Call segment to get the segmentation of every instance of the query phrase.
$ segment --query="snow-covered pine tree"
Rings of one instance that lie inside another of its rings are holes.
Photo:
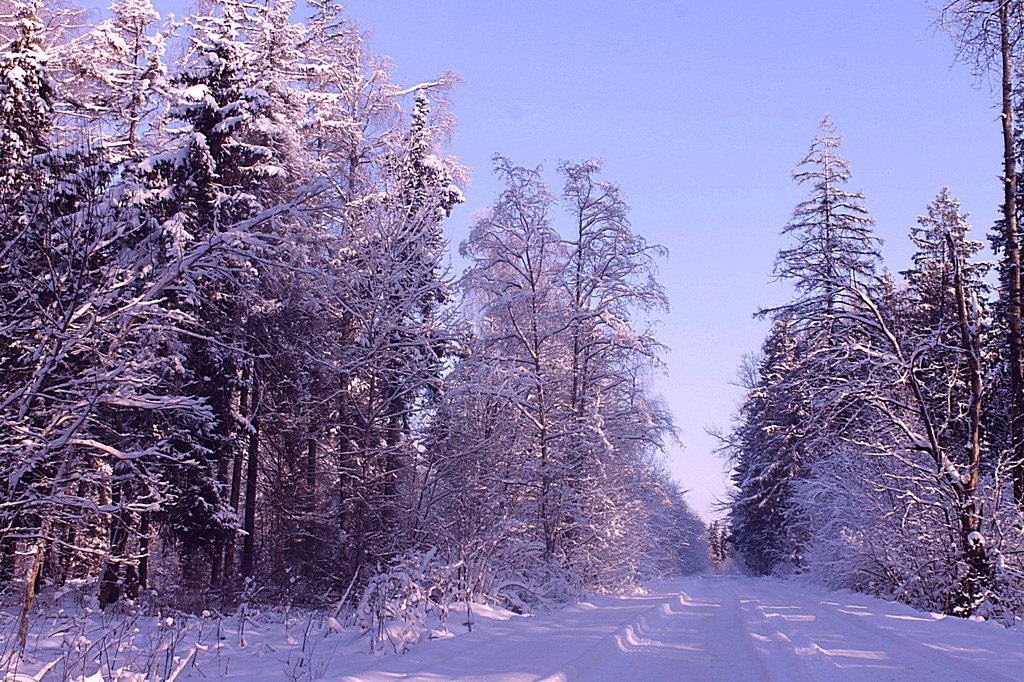
[[[923,384],[920,400],[925,404],[936,434],[935,438],[959,472],[958,485],[949,486],[947,506],[959,510],[957,522],[961,528],[947,531],[962,552],[948,569],[951,576],[945,608],[965,614],[976,610],[992,587],[991,548],[985,548],[980,485],[984,467],[992,473],[994,463],[983,463],[983,401],[988,393],[985,384],[988,372],[983,351],[986,340],[983,328],[987,317],[983,304],[990,289],[984,279],[988,266],[975,262],[982,245],[967,238],[970,227],[958,201],[943,187],[910,234],[915,245],[914,268],[906,273],[913,310],[907,329],[907,340],[919,358],[915,368]]]
[[[183,547],[185,573],[197,578],[205,574],[218,588],[223,584],[223,552],[239,524],[231,502],[231,476],[249,444],[237,415],[243,366],[249,355],[247,320],[259,301],[260,263],[276,263],[277,236],[270,221],[256,219],[295,198],[288,190],[287,131],[274,113],[258,54],[248,38],[249,6],[240,1],[225,3],[213,13],[190,17],[187,59],[173,80],[178,92],[165,125],[172,133],[168,148],[142,164],[150,173],[150,201],[145,209],[161,227],[163,260],[182,263],[195,244],[213,245],[202,259],[189,259],[165,305],[183,319],[182,329],[167,351],[178,359],[180,393],[207,403],[212,415],[204,430],[181,428],[179,448],[204,465],[190,470],[189,478],[177,482],[180,492],[162,519],[163,526]]]
[[[806,466],[810,467],[821,454],[837,452],[835,440],[847,428],[855,431],[863,415],[846,404],[843,383],[853,378],[854,367],[845,365],[846,347],[856,343],[857,327],[849,321],[864,307],[858,292],[874,293],[878,289],[879,239],[873,235],[873,222],[863,204],[863,193],[849,191],[846,186],[850,179],[849,163],[838,154],[842,141],[830,117],[826,114],[808,152],[792,175],[799,184],[809,186],[809,196],[795,207],[793,217],[782,232],[793,240],[792,246],[780,250],[775,265],[775,277],[792,285],[796,296],[787,304],[760,313],[776,317],[786,315],[801,346],[798,352],[800,363],[788,377],[793,393],[808,401],[806,408],[813,421],[804,426],[802,448]]]
[[[893,536],[907,535],[900,547],[930,541],[933,548],[927,555],[945,555],[945,562],[917,566],[919,549],[907,550],[901,561],[899,549],[885,552],[893,574],[902,574],[903,589],[915,593],[918,604],[963,615],[975,612],[986,600],[992,585],[992,566],[984,530],[980,497],[983,445],[981,432],[986,370],[982,353],[984,313],[981,303],[988,288],[983,279],[985,268],[971,261],[981,246],[966,239],[970,227],[956,200],[943,188],[910,234],[917,247],[913,268],[905,273],[908,281],[908,307],[901,324],[884,313],[881,303],[871,317],[859,322],[869,336],[873,326],[877,352],[861,361],[872,368],[874,387],[865,387],[859,399],[877,415],[877,428],[861,435],[862,446],[871,451],[896,453],[875,485],[876,495],[886,496],[894,487],[883,480],[899,481],[900,492],[886,521],[875,520],[876,527],[888,522]],[[878,430],[890,430],[880,446]],[[912,454],[900,456],[900,449],[908,450]]]
[[[755,454],[757,461],[741,466],[735,478],[739,491],[734,501],[732,529],[735,544],[741,555],[749,551],[754,571],[779,570],[781,559],[798,568],[803,564],[803,544],[815,531],[795,495],[798,484],[808,482],[821,457],[842,457],[837,439],[846,431],[854,431],[864,415],[852,407],[842,389],[854,368],[845,364],[846,346],[855,342],[856,331],[847,319],[863,306],[854,290],[873,290],[877,287],[878,240],[872,233],[872,221],[863,205],[863,195],[845,189],[850,177],[849,163],[837,153],[842,141],[829,116],[825,116],[808,152],[794,173],[795,181],[810,188],[808,198],[798,204],[782,234],[792,237],[793,245],[779,251],[775,269],[776,277],[792,284],[796,296],[790,303],[758,313],[772,317],[778,326],[772,331],[785,334],[777,340],[793,344],[784,361],[766,379],[790,402],[780,421],[767,421],[783,435],[789,429],[786,447],[777,448],[778,462],[767,452]],[[767,554],[761,552],[757,538],[745,534],[748,523],[775,538],[789,538],[782,546],[773,541]],[[765,492],[782,497],[767,505],[773,509],[762,514],[757,512],[766,502],[757,498]],[[741,415],[740,423],[758,429],[761,418]],[[749,500],[755,504],[748,516],[734,504]],[[744,406],[754,415],[760,407],[755,400]],[[817,493],[812,484],[806,493],[813,498]]]
[[[104,585],[113,590],[122,564],[134,565],[136,551],[128,548],[134,517],[156,506],[168,494],[166,472],[176,466],[159,434],[135,426],[152,421],[139,415],[194,412],[199,406],[186,400],[166,401],[158,393],[160,361],[148,352],[147,338],[164,324],[155,302],[163,295],[158,283],[167,273],[155,273],[145,256],[134,210],[121,201],[121,167],[104,142],[84,143],[74,134],[63,147],[51,132],[53,117],[47,102],[60,97],[48,85],[36,8],[23,2],[17,18],[21,39],[14,41],[5,61],[17,86],[4,88],[6,95],[26,98],[20,106],[12,100],[4,111],[29,113],[11,122],[10,132],[32,130],[32,146],[7,138],[12,148],[7,177],[20,179],[5,191],[0,222],[8,239],[0,255],[0,268],[3,272],[0,401],[4,428],[0,430],[0,460],[6,485],[2,529],[5,569],[10,575],[12,549],[20,545],[26,563],[19,570],[27,605],[37,587],[97,573],[106,562]],[[117,597],[109,592],[102,604]],[[132,589],[133,578],[122,573]]]
[[[708,554],[711,566],[716,573],[728,569],[727,563],[730,558],[730,537],[726,525],[721,520],[716,519],[707,525],[706,536],[707,536]]]
[[[730,459],[735,490],[730,501],[729,532],[735,549],[746,568],[756,574],[765,575],[799,566],[806,537],[793,489],[794,482],[807,476],[802,439],[809,419],[806,396],[792,390],[790,379],[800,366],[800,345],[794,325],[783,315],[775,321],[757,360],[751,358],[741,374],[741,384],[747,391],[731,432],[724,438],[720,451]]]
[[[454,162],[441,154],[440,143],[448,131],[444,120],[434,120],[427,93],[421,90],[416,93],[408,132],[399,146],[385,162],[388,197],[383,206],[387,214],[382,221],[393,225],[382,241],[391,261],[385,270],[391,280],[387,285],[390,314],[393,318],[390,344],[398,356],[388,362],[392,376],[387,399],[392,422],[387,445],[394,450],[389,468],[393,475],[405,480],[406,495],[415,495],[417,454],[413,426],[426,427],[440,390],[442,366],[450,359],[454,334],[454,320],[445,304],[450,303],[449,286],[442,260],[445,245],[443,222],[464,198],[456,182],[462,171]],[[367,246],[370,251],[381,249],[372,243]],[[407,523],[418,524],[421,519],[409,519]]]
[[[990,599],[993,571],[979,497],[982,449],[981,420],[985,391],[981,347],[982,312],[977,293],[985,289],[980,269],[966,260],[979,248],[964,239],[968,227],[955,201],[941,193],[913,235],[919,248],[912,273],[909,305],[885,277],[872,290],[853,279],[833,291],[849,304],[836,309],[835,320],[844,330],[832,347],[843,361],[821,380],[826,387],[814,403],[817,436],[811,443],[831,442],[831,451],[815,453],[808,478],[797,482],[797,502],[809,522],[808,571],[827,584],[898,596],[921,605],[963,615],[994,606]]]
[[[903,273],[908,285],[909,301],[907,319],[903,320],[903,327],[915,346],[930,347],[935,349],[921,359],[918,372],[929,387],[925,398],[937,423],[947,425],[940,435],[944,445],[954,451],[969,439],[969,426],[964,407],[970,403],[970,384],[959,348],[960,343],[955,282],[955,266],[959,265],[968,303],[988,300],[988,287],[984,281],[986,266],[975,262],[982,243],[968,240],[967,233],[970,228],[957,200],[951,196],[947,188],[943,188],[929,206],[927,214],[920,216],[910,235],[916,249],[913,258],[913,267]],[[951,244],[961,251],[950,253]]]
[[[821,121],[809,151],[792,175],[798,184],[809,186],[809,196],[794,209],[793,217],[781,233],[794,239],[793,245],[779,251],[774,274],[794,287],[797,297],[789,303],[765,313],[786,312],[810,335],[821,337],[826,344],[830,335],[835,334],[835,312],[852,303],[843,289],[848,284],[873,287],[880,258],[878,249],[880,241],[872,232],[873,222],[863,204],[864,194],[848,191],[845,187],[850,178],[849,163],[837,153],[842,141],[830,116],[826,115]]]
[[[27,174],[33,172],[29,163],[33,156],[45,150],[53,113],[54,90],[47,67],[48,55],[43,51],[41,37],[42,23],[39,17],[41,2],[19,2],[12,3],[12,16],[5,21],[6,27],[14,35],[3,53],[1,94],[4,99],[4,106],[0,113],[4,122],[0,130],[0,161],[3,165],[1,196],[6,206],[14,203],[14,193],[31,184],[31,179]],[[13,236],[13,232],[4,232],[5,242]]]

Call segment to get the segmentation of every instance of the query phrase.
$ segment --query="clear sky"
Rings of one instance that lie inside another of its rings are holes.
[[[948,185],[973,215],[977,239],[987,232],[1000,205],[1000,140],[995,98],[987,82],[978,82],[964,65],[955,65],[948,36],[931,28],[935,13],[920,0],[653,1],[483,0],[350,0],[348,14],[372,33],[371,48],[394,57],[397,81],[416,83],[454,68],[466,80],[454,92],[454,111],[460,123],[451,150],[474,170],[466,204],[455,212],[448,228],[453,250],[468,233],[471,213],[492,203],[498,188],[489,172],[491,155],[498,151],[525,165],[543,164],[552,172],[560,159],[605,158],[605,177],[621,185],[631,205],[634,228],[672,251],[661,272],[673,309],[663,320],[660,337],[671,347],[668,375],[657,380],[680,426],[683,446],[669,448],[671,469],[690,491],[691,504],[707,519],[716,515],[711,505],[725,493],[724,463],[711,453],[715,441],[704,432],[711,425],[727,426],[742,392],[731,383],[742,355],[757,350],[768,326],[750,315],[759,307],[784,301],[788,290],[770,279],[781,228],[804,193],[791,181],[791,170],[807,149],[822,113],[830,112],[842,132],[853,173],[852,188],[865,191],[890,269],[903,269],[909,262],[908,230],[942,185]],[[181,15],[185,0],[155,0],[158,9]],[[103,6],[106,0],[87,0],[86,5]]]

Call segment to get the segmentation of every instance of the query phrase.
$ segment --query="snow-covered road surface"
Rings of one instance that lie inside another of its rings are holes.
[[[599,680],[603,681],[720,680],[1024,680],[1024,632],[1005,629],[994,624],[941,617],[858,595],[830,592],[779,580],[729,577],[693,577],[659,583],[647,595],[624,598],[602,597],[540,617],[488,624],[485,629],[446,640],[426,642],[406,656],[347,656],[334,659],[325,679],[361,680]]]

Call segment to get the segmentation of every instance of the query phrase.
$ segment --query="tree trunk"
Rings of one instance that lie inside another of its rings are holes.
[[[1010,420],[1012,456],[1012,471],[1014,499],[1019,506],[1024,506],[1024,378],[1022,374],[1021,339],[1021,304],[1020,257],[1016,199],[1017,190],[1016,155],[1013,125],[1013,67],[1011,50],[1009,6],[1003,1],[999,7],[1001,65],[1002,129],[1004,149],[1004,194],[1003,215],[1005,246],[1004,261],[1007,279],[1007,322],[1009,330],[1009,355],[1008,360],[1012,398]]]
[[[241,483],[243,464],[242,448],[235,448],[232,465],[230,496],[230,507],[237,516],[240,509]],[[236,587],[235,582],[236,573],[235,566],[235,558],[237,533],[233,533],[226,546],[224,556],[224,566],[225,588],[228,593],[233,593]],[[239,401],[240,410],[246,410],[251,420],[254,415],[253,405],[249,401],[251,373],[251,363],[246,363],[243,373],[243,378]]]
[[[102,610],[109,604],[117,602],[120,598],[123,586],[121,579],[121,564],[125,562],[129,536],[130,514],[127,510],[122,509],[111,516],[110,549],[108,557],[103,568],[98,598]],[[120,504],[123,500],[124,494],[119,491],[114,504]]]
[[[246,534],[243,541],[241,568],[243,577],[247,579],[253,576],[255,565],[255,518],[258,467],[259,447],[259,417],[258,413],[259,399],[259,387],[254,376],[251,389],[251,406],[250,415],[251,430],[249,435],[244,512],[244,529]]]
[[[45,541],[45,532],[44,535],[36,540],[32,553],[32,557],[25,578],[24,598],[19,618],[18,633],[18,652],[24,652],[26,646],[29,623],[29,617],[34,598],[37,592],[37,579],[39,575],[43,560]]]
[[[15,574],[16,569],[17,551],[16,541],[11,537],[5,536],[0,541],[0,584],[6,584],[12,580]]]
[[[977,498],[977,491],[981,466],[981,424],[984,388],[979,345],[975,321],[970,318],[959,255],[962,250],[957,248],[951,234],[947,231],[946,240],[952,253],[954,286],[962,347],[967,357],[971,398],[968,411],[970,422],[969,440],[967,444],[968,474],[963,486],[960,514],[962,540],[968,571],[963,589],[963,596],[968,613],[973,612],[979,595],[985,588],[990,579],[990,570],[984,538],[981,534],[981,515]]]
[[[315,438],[311,436],[307,440],[306,482],[309,510],[311,512],[315,510],[316,479],[317,477],[317,442]]]
[[[140,529],[140,553],[138,573],[138,584],[140,589],[145,589],[148,584],[149,542],[149,515],[145,512],[141,514]]]

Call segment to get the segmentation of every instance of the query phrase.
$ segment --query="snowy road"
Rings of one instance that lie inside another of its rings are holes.
[[[490,624],[485,630],[424,644],[408,655],[377,658],[362,656],[334,660],[327,678],[359,681],[403,679],[440,680],[813,680],[851,679],[878,680],[1024,680],[1024,633],[988,624],[932,615],[858,595],[828,592],[775,580],[726,577],[695,577],[662,583],[649,595],[627,598],[600,598],[541,617]]]

